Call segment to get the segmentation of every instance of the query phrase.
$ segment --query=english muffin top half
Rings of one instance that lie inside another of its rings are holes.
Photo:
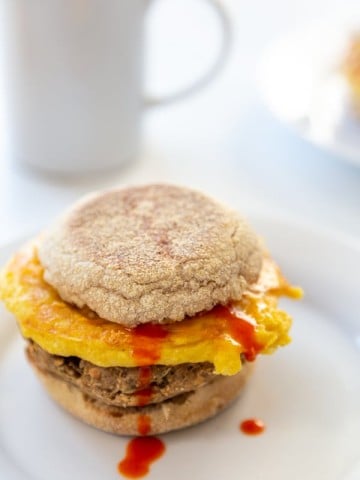
[[[232,301],[240,300],[248,285],[256,281],[261,269],[263,253],[256,235],[238,214],[197,191],[170,185],[148,185],[109,191],[93,195],[83,200],[74,207],[43,236],[39,245],[38,254],[44,269],[45,280],[54,287],[63,299],[81,308],[86,306],[98,314],[101,318],[130,327],[145,323],[171,323],[210,309],[217,304],[227,304]]]

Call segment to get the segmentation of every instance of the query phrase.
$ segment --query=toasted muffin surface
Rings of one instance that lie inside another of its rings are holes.
[[[45,278],[58,292],[63,299],[80,307],[88,306],[102,318],[130,327],[149,322],[160,323],[178,321],[202,311],[211,309],[214,305],[240,299],[247,286],[256,281],[262,265],[262,253],[256,235],[239,215],[200,193],[186,188],[167,185],[148,185],[141,187],[132,187],[99,194],[79,203],[48,232],[39,246],[39,257],[45,269]]]

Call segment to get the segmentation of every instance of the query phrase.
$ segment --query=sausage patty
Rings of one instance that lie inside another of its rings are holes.
[[[108,405],[113,406],[129,407],[161,402],[165,400],[197,389],[211,382],[217,376],[213,371],[213,365],[209,363],[186,363],[174,366],[156,365],[148,367],[99,367],[89,362],[73,356],[65,357],[49,354],[34,342],[30,341],[26,349],[28,360],[44,373],[48,373],[79,388],[85,394]]]

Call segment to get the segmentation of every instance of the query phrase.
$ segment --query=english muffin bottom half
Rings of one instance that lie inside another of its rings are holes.
[[[270,353],[289,342],[290,317],[276,306],[281,295],[299,299],[301,290],[290,285],[245,220],[235,212],[194,190],[170,185],[146,185],[113,190],[92,195],[80,201],[46,232],[15,254],[0,275],[0,295],[9,311],[15,315],[22,334],[27,340],[27,357],[45,388],[60,405],[75,416],[93,426],[116,434],[131,435],[159,434],[195,424],[215,415],[235,399],[245,384],[257,355]]]

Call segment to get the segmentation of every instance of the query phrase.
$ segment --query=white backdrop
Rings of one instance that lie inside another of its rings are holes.
[[[272,117],[262,103],[255,81],[256,66],[266,45],[287,31],[324,16],[340,8],[355,8],[355,0],[225,0],[234,23],[234,46],[228,66],[217,80],[197,95],[178,103],[144,113],[144,144],[142,157],[115,175],[68,181],[38,175],[15,165],[3,149],[0,161],[0,244],[37,230],[48,223],[61,210],[84,192],[116,184],[152,181],[169,181],[192,185],[208,191],[247,213],[258,210],[312,224],[360,239],[360,169],[351,166],[303,141]],[[148,25],[147,88],[153,92],[170,91],[190,80],[207,65],[217,44],[216,20],[211,10],[202,5],[204,0],[158,0],[151,10]],[[1,118],[1,126],[4,132],[7,118]]]

